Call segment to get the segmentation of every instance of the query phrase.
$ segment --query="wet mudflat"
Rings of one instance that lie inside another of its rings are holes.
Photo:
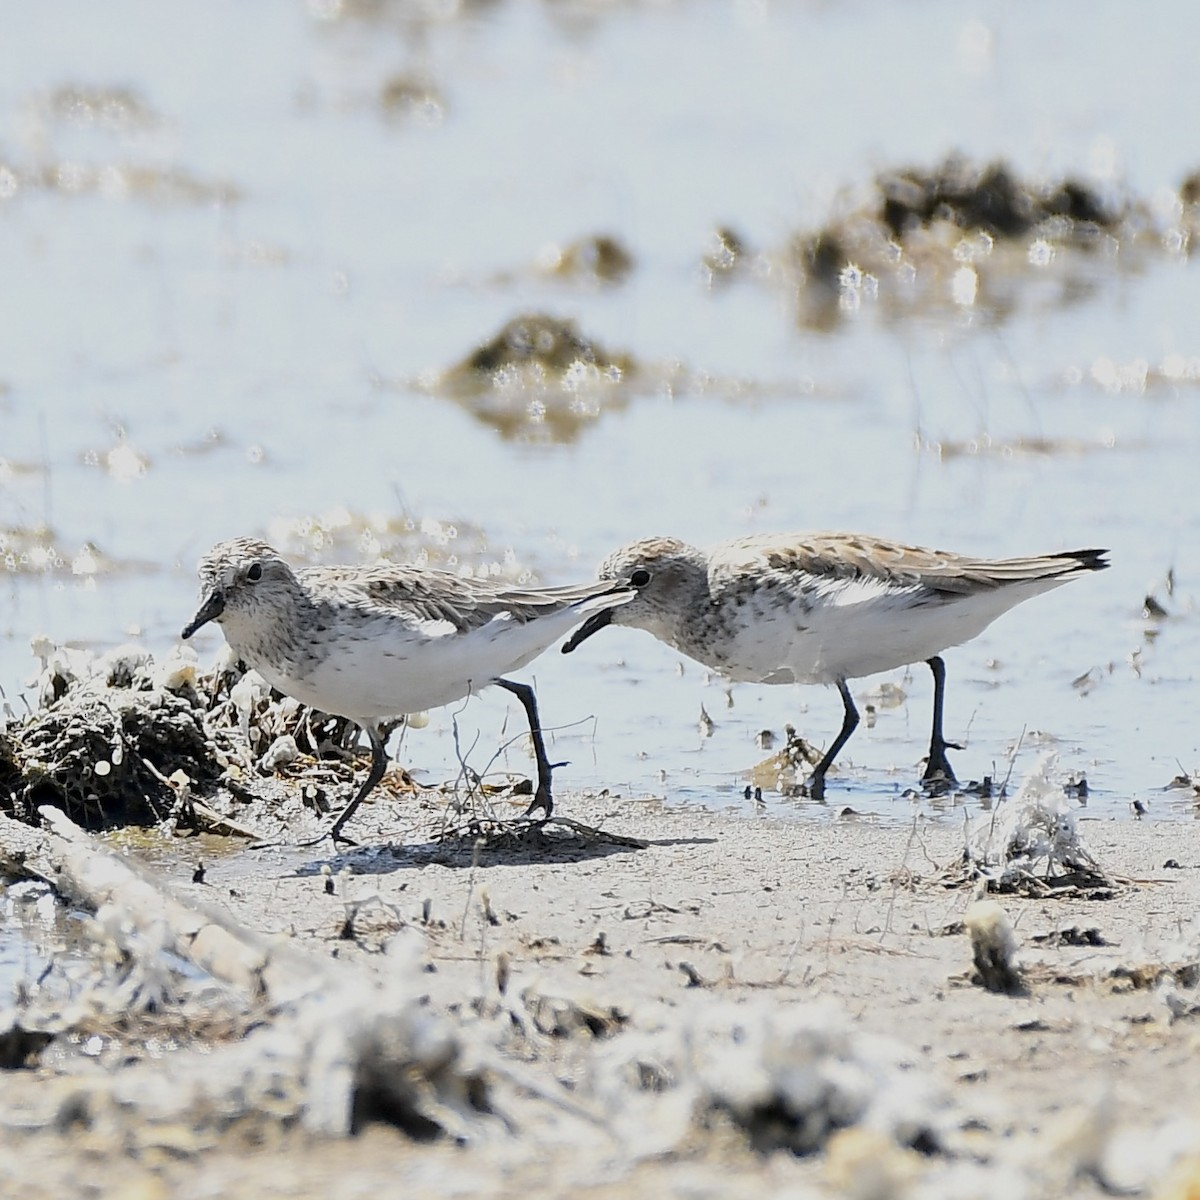
[[[83,1156],[97,1195],[140,1186],[149,1194],[344,1195],[389,1181],[426,1194],[622,1193],[639,1184],[706,1195],[774,1195],[789,1187],[819,1195],[1092,1195],[1162,1189],[1172,1175],[1195,1180],[1196,1108],[1190,1104],[1198,949],[1190,930],[1200,849],[1190,825],[1171,846],[1180,866],[1165,868],[1154,826],[1103,819],[1086,823],[1081,836],[1108,881],[998,899],[1016,927],[1016,986],[996,992],[980,986],[964,921],[961,838],[941,824],[919,822],[907,834],[864,824],[769,824],[675,808],[571,797],[579,818],[644,840],[644,848],[549,833],[531,846],[444,841],[440,814],[409,804],[391,839],[331,857],[276,848],[208,859],[201,884],[184,854],[159,874],[179,907],[213,906],[239,949],[205,957],[186,917],[182,927],[207,973],[184,980],[161,963],[168,904],[147,920],[116,897],[92,935],[96,966],[67,1002],[26,1004],[23,1029],[79,1024],[41,1045],[24,1033],[27,1068],[9,1072],[0,1118],[17,1153],[5,1157],[5,1183],[49,1195]]]
[[[1197,345],[1194,254],[1199,162],[1178,121],[1198,100],[1182,5],[1098,7],[1086,22],[1040,11],[780,5],[430,7],[280,3],[21,11],[0,72],[0,246],[12,303],[0,332],[0,673],[9,725],[0,752],[1,809],[39,839],[40,806],[64,808],[106,846],[229,919],[223,934],[271,959],[259,936],[286,933],[323,999],[255,984],[85,887],[63,906],[29,880],[4,895],[5,1130],[22,1145],[0,1168],[30,1196],[88,1179],[96,1192],[340,1194],[399,1178],[416,1193],[685,1189],[707,1194],[1090,1194],[1129,1187],[1158,1195],[1195,1137],[1195,780]],[[904,670],[853,685],[864,720],[819,805],[777,761],[788,734],[825,746],[841,719],[831,691],[725,685],[644,635],[617,630],[533,664],[564,816],[591,828],[512,829],[531,766],[516,710],[490,693],[392,738],[400,770],[355,821],[360,850],[298,849],[357,778],[341,732],[259,697],[202,708],[171,699],[218,658],[219,632],[201,635],[198,665],[169,658],[195,602],[194,560],[220,537],[262,535],[300,563],[404,559],[523,581],[569,582],[631,538],[662,532],[703,544],[750,531],[851,529],[994,556],[1109,545],[1113,569],[1019,608],[948,659],[947,731],[966,790],[933,800],[915,786],[928,737],[929,673]],[[1005,816],[1049,749],[1056,753],[1026,851],[1048,850],[1020,891],[997,896],[1014,925],[1021,984],[1005,995],[974,984],[963,849]],[[130,644],[146,685],[69,707],[89,652]],[[58,830],[36,852],[62,864],[74,834]],[[1087,855],[1053,841],[1068,816]],[[301,757],[262,759],[288,735]],[[403,1086],[363,1072],[373,1054]],[[474,773],[496,790],[463,796]]]
[[[620,1190],[640,1183],[707,1194],[772,1195],[785,1185],[850,1196],[981,1194],[1096,1195],[1195,1180],[1200,1114],[1191,1102],[1192,1023],[1200,1019],[1200,944],[1194,922],[1200,842],[1197,826],[1088,816],[1078,780],[1064,783],[1051,750],[1007,794],[983,796],[963,828],[917,814],[906,828],[841,809],[838,820],[816,823],[726,815],[613,792],[559,795],[559,815],[546,822],[522,818],[530,781],[464,771],[444,788],[421,787],[397,767],[347,828],[359,844],[336,847],[323,834],[363,768],[331,728],[229,664],[200,672],[187,650],[159,664],[134,650],[97,657],[48,649],[39,711],[8,726],[3,746],[11,802],[0,820],[0,869],[7,880],[0,1061],[7,1074],[0,1124],[22,1152],[4,1160],[8,1187],[61,1189],[65,1162],[85,1155],[99,1193],[202,1195],[236,1175],[238,1195],[347,1194],[389,1176],[431,1191]]]

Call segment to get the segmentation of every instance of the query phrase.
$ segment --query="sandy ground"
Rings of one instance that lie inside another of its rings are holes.
[[[581,1111],[544,1102],[464,1145],[417,1142],[382,1124],[344,1141],[314,1141],[296,1130],[129,1155],[87,1132],[6,1134],[10,1151],[0,1162],[3,1194],[160,1196],[627,1195],[638,1189],[688,1196],[1096,1195],[1128,1188],[1161,1195],[1173,1162],[1200,1131],[1194,974],[1163,975],[1198,961],[1200,940],[1192,926],[1200,877],[1200,831],[1193,825],[1084,819],[1083,841],[1118,885],[1054,899],[1000,898],[1020,937],[1025,995],[996,994],[972,982],[970,944],[960,925],[972,891],[950,885],[964,836],[954,819],[884,827],[849,819],[815,825],[722,815],[616,798],[575,796],[560,805],[575,819],[649,843],[639,850],[600,840],[504,849],[439,846],[431,838],[444,816],[432,799],[369,804],[353,826],[364,847],[339,853],[272,848],[213,855],[217,842],[201,841],[158,867],[183,893],[218,903],[251,928],[284,933],[319,953],[383,970],[390,939],[420,937],[419,986],[431,1009],[465,1025],[491,1017],[517,994],[549,1001],[563,1028],[504,1047],[518,1069],[565,1086]],[[908,1048],[914,1075],[943,1093],[956,1129],[951,1151],[920,1154],[867,1140],[866,1153],[845,1138],[828,1153],[757,1152],[738,1127],[696,1122],[655,1144],[653,1102],[637,1139],[617,1115],[594,1056],[636,1038],[651,1046],[674,1026],[740,1005],[749,1021],[824,1002],[857,1034],[881,1033]],[[43,1071],[7,1072],[9,1096],[43,1085]],[[348,900],[359,904],[352,938],[343,936]],[[205,883],[190,880],[199,857],[206,859]],[[333,870],[332,896],[321,863]]]

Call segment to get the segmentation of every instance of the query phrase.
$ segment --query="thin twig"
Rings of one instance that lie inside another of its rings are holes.
[[[460,926],[460,941],[465,941],[465,928],[471,901],[474,893],[476,872],[479,866],[480,851],[484,843],[484,838],[476,838],[473,846],[472,861],[468,877],[468,884],[462,919]]]

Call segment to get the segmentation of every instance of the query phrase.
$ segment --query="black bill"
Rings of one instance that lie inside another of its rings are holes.
[[[576,649],[582,642],[608,625],[612,622],[614,609],[605,609],[588,617],[575,631],[562,647],[562,653],[569,653]]]
[[[220,616],[223,612],[225,607],[225,601],[223,593],[215,589],[203,602],[193,618],[184,628],[181,633],[181,637],[185,640],[189,638],[204,625]]]

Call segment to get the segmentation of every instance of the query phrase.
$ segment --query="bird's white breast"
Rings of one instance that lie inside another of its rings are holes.
[[[597,598],[521,621],[504,612],[475,629],[459,632],[450,622],[392,618],[385,614],[343,614],[323,631],[311,633],[306,654],[290,662],[256,662],[252,663],[276,688],[315,708],[363,722],[427,710],[455,702],[521,668],[565,634],[589,612],[612,602]]]
[[[827,683],[874,674],[931,658],[947,648],[970,640],[1016,603],[1062,582],[1040,580],[965,594],[935,593],[925,587],[869,579],[832,582],[792,603],[748,604],[738,611],[745,615],[732,623],[730,636],[722,649],[722,670],[734,680],[779,683]]]

